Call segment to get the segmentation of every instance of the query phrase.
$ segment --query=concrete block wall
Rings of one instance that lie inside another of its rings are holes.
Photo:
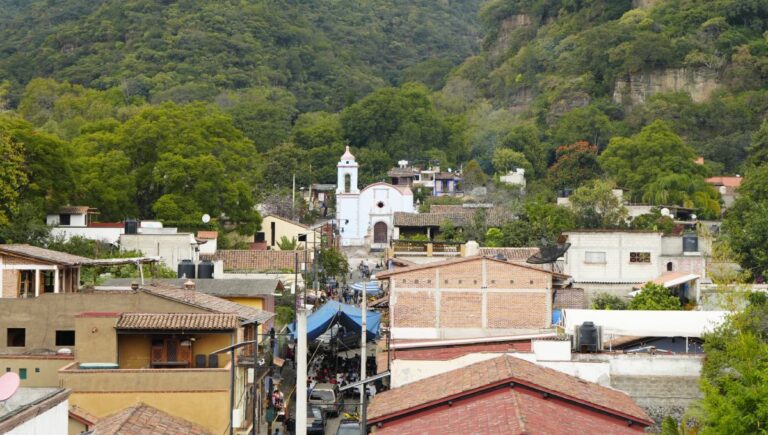
[[[678,420],[682,417],[688,407],[701,398],[702,394],[699,388],[699,377],[695,376],[643,376],[611,375],[611,387],[626,392],[642,407],[646,410],[653,419],[659,422],[666,416],[671,416]]]

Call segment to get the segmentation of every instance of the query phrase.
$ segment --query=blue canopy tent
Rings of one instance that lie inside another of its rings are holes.
[[[337,302],[330,300],[307,318],[307,335],[308,341],[314,340],[324,333],[335,320],[350,330],[360,330],[362,326],[362,310],[358,307]],[[367,311],[366,322],[367,340],[373,340],[378,337],[381,318],[381,314],[373,311]],[[294,339],[298,338],[295,329],[295,324],[289,324],[288,328]]]
[[[365,286],[367,295],[371,296],[375,296],[377,297],[381,295],[382,291],[377,282],[373,281],[366,282],[368,283],[360,282],[354,283],[349,286],[356,294],[362,294],[363,289]]]

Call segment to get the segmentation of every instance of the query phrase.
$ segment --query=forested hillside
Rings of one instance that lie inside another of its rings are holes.
[[[605,148],[611,137],[633,134],[655,119],[666,120],[679,135],[710,163],[715,172],[739,172],[753,133],[759,126],[768,108],[768,42],[764,33],[768,28],[768,3],[757,0],[490,0],[483,5],[480,15],[485,31],[484,49],[480,55],[469,58],[451,77],[436,99],[441,108],[451,113],[483,114],[479,121],[490,116],[510,128],[477,137],[471,144],[473,155],[490,171],[493,150],[499,146],[508,146],[524,152],[534,167],[540,158],[531,150],[504,138],[516,124],[527,123],[530,132],[546,145],[550,160],[556,147],[584,140]]]
[[[143,0],[0,0],[0,78],[11,82],[11,102],[17,102],[23,87],[34,77],[48,77],[99,89],[119,87],[126,98],[140,98],[150,102],[210,100],[224,90],[237,90],[257,86],[285,87],[295,96],[299,111],[322,109],[336,110],[381,86],[424,77],[436,86],[451,67],[472,53],[479,41],[476,13],[480,0],[386,0],[366,1],[344,0],[259,0],[210,2],[198,0],[165,1]]]
[[[260,0],[208,2],[194,0],[162,1],[0,0],[0,106],[0,142],[6,157],[0,221],[24,221],[64,202],[99,207],[105,220],[133,217],[181,220],[204,213],[226,217],[248,234],[259,224],[252,205],[288,188],[295,173],[298,186],[335,181],[335,163],[348,143],[361,163],[361,183],[384,179],[387,169],[401,159],[463,169],[467,186],[488,183],[490,177],[519,166],[526,169],[528,197],[516,202],[520,225],[530,225],[524,236],[504,243],[527,244],[571,226],[609,225],[601,216],[558,222],[557,211],[541,206],[554,202],[555,189],[587,187],[598,193],[622,186],[633,201],[694,207],[701,217],[717,217],[721,213],[719,194],[703,180],[709,175],[743,173],[758,162],[768,127],[756,135],[768,111],[768,3],[756,0],[437,0],[318,1]],[[549,224],[542,229],[533,216],[545,217]],[[692,164],[696,156],[705,156],[705,166]],[[584,193],[585,210],[596,199]]]

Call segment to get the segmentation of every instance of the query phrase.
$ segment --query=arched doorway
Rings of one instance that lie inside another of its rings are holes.
[[[373,242],[377,244],[383,243],[387,243],[388,235],[388,225],[384,222],[378,222],[374,225],[373,238]]]

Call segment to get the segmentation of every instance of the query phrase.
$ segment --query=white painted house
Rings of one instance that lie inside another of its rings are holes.
[[[394,212],[414,212],[413,192],[406,186],[397,186],[387,183],[381,182],[368,185],[361,191],[358,187],[358,164],[348,147],[337,165],[338,170],[336,196],[336,217],[338,222],[342,246],[367,246],[373,249],[385,249],[388,245],[393,236]]]
[[[571,246],[564,256],[563,272],[572,277],[575,287],[584,288],[589,299],[597,293],[605,292],[619,296],[626,296],[634,289],[650,281],[657,282],[664,285],[677,286],[690,283],[692,293],[698,291],[699,280],[706,278],[706,257],[697,246],[690,245],[684,246],[684,238],[692,236],[664,236],[661,232],[630,230],[576,230],[564,233]]]
[[[60,237],[66,240],[76,236],[111,244],[117,244],[121,234],[125,233],[125,224],[122,222],[104,223],[98,222],[92,222],[91,217],[99,212],[96,209],[85,206],[65,206],[59,208],[56,213],[51,213],[46,216],[46,224],[51,227],[51,234],[56,237]]]

